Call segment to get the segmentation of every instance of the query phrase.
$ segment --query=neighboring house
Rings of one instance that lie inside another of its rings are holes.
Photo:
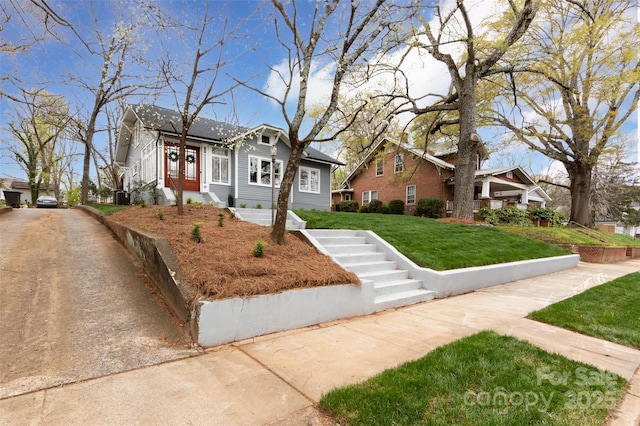
[[[28,182],[20,179],[7,178],[3,180],[0,186],[0,200],[5,200],[6,204],[15,207],[20,207],[20,205],[24,203],[28,204],[32,204],[36,201],[31,199],[30,187]],[[40,189],[40,194],[52,194],[54,190],[53,184],[49,186],[48,190],[46,184],[41,184]]]
[[[453,210],[454,181],[456,154],[451,152],[440,155],[427,154],[421,149],[411,148],[389,140],[382,140],[370,153],[345,179],[340,189],[332,192],[333,203],[345,200],[355,200],[361,205],[370,203],[374,199],[378,199],[385,203],[395,199],[404,200],[406,213],[413,214],[418,200],[424,198],[439,198],[445,203],[447,214]],[[474,211],[485,205],[495,209],[510,204],[524,209],[528,207],[544,207],[550,198],[521,167],[510,167],[484,170],[480,168],[481,159],[478,157],[475,184]]]
[[[198,117],[190,128],[186,143],[184,190],[183,201],[190,197],[195,201],[211,202],[220,207],[241,206],[270,208],[273,190],[276,203],[281,179],[291,150],[286,131],[266,124],[250,129]],[[175,193],[178,183],[178,138],[181,127],[180,114],[174,111],[151,105],[132,105],[127,108],[121,124],[116,150],[116,163],[123,177],[123,189],[135,196],[143,197],[147,202],[157,201],[160,205],[175,203]],[[307,148],[292,186],[288,208],[329,210],[331,203],[331,168],[340,162],[312,148]]]

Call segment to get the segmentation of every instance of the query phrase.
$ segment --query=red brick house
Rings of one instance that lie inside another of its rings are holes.
[[[356,200],[360,205],[367,204],[375,198],[386,204],[395,199],[404,200],[406,214],[413,214],[417,200],[424,198],[437,198],[445,202],[447,214],[453,210],[454,178],[456,154],[451,152],[440,155],[432,155],[420,149],[405,146],[393,141],[383,140],[370,153],[344,180],[340,189],[332,192],[332,199],[334,204],[344,200]],[[512,205],[525,209],[529,207],[543,207],[550,198],[525,171],[518,166],[492,169],[481,169],[479,157],[475,183],[475,210],[485,205],[494,208]]]

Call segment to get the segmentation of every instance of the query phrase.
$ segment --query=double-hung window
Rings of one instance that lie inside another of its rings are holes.
[[[264,158],[251,156],[249,158],[249,183],[251,184],[265,186],[271,186],[272,164],[272,160],[268,158]],[[275,186],[279,186],[281,181],[283,165],[282,160],[275,160],[273,173]]]
[[[396,154],[394,158],[394,172],[397,173],[402,173],[404,170],[404,163],[402,154]]]
[[[141,156],[141,182],[145,183],[150,182],[155,178],[154,174],[155,170],[155,143],[150,142],[142,149]]]
[[[230,171],[229,165],[230,163],[229,150],[224,148],[212,148],[212,182],[220,184],[230,184]]]
[[[369,204],[372,200],[376,200],[378,197],[378,191],[376,190],[371,190],[367,191],[363,191],[362,196],[362,205]]]
[[[407,205],[411,205],[416,203],[416,185],[409,185],[407,186],[406,187],[406,203]]]
[[[312,168],[304,167],[299,167],[299,191],[302,192],[320,193],[320,170]]]
[[[376,160],[376,176],[383,176],[384,174],[384,160],[383,158]]]

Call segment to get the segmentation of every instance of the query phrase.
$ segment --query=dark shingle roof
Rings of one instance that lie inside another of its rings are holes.
[[[174,134],[178,134],[182,129],[182,120],[180,114],[176,111],[154,105],[140,104],[135,104],[130,106],[143,123],[145,127],[160,131]],[[213,120],[199,116],[189,128],[188,136],[197,138],[201,138],[214,141],[223,141],[240,135],[245,132],[251,131],[251,129],[244,127],[230,124]],[[344,164],[337,160],[311,147],[307,147],[305,151],[307,155],[306,159],[340,165]]]
[[[140,104],[130,105],[134,111],[146,127],[164,132],[177,134],[181,132],[182,128],[182,120],[180,114],[176,111],[153,105]],[[248,130],[247,128],[213,120],[198,116],[189,129],[188,136],[219,141],[225,140],[238,134]]]
[[[307,159],[315,160],[332,164],[341,165],[345,164],[341,162],[328,155],[308,146],[305,150],[307,154],[306,160]]]

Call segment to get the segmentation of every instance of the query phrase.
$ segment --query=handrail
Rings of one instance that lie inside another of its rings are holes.
[[[178,189],[170,173],[167,173],[167,177],[169,181],[169,189],[173,192],[175,200],[176,204],[177,202],[178,195],[177,193],[177,189]]]
[[[584,229],[586,234],[590,237],[605,243],[612,243],[612,241],[602,237],[603,236],[599,235],[592,234],[592,229],[586,226],[581,224],[574,221],[569,221],[568,223],[570,227],[573,225],[575,225],[580,228]]]

